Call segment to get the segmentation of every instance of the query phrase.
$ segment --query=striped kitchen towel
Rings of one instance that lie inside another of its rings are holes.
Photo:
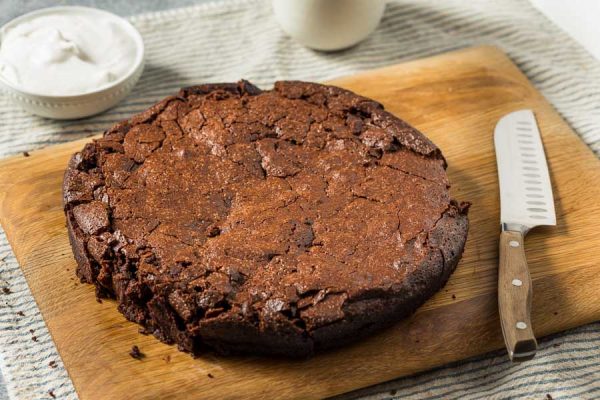
[[[596,153],[600,155],[600,64],[565,34],[541,15],[525,0],[490,1],[486,0],[443,0],[395,1],[388,4],[384,18],[376,32],[355,48],[331,54],[319,53],[302,47],[282,33],[273,18],[268,0],[234,0],[138,16],[131,19],[143,35],[147,49],[147,66],[142,78],[131,95],[118,106],[100,115],[83,120],[63,122],[50,121],[28,115],[11,104],[7,98],[0,96],[0,157],[98,133],[113,123],[142,110],[164,96],[175,92],[179,87],[202,82],[235,81],[242,77],[267,88],[277,79],[323,80],[472,45],[493,44],[506,51],[531,80]],[[342,396],[346,399],[360,397],[371,399],[404,398],[452,398],[479,399],[528,398],[543,399],[547,397],[583,399],[600,397],[600,322],[540,341],[541,350],[534,361],[521,365],[511,365],[502,351]],[[0,293],[0,363],[10,398],[23,399],[50,398],[50,392],[58,398],[77,398],[75,392],[4,235],[0,232],[0,287],[9,287],[10,293]]]

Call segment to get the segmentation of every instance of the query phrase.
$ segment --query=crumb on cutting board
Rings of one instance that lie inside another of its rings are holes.
[[[142,353],[137,345],[133,345],[129,353],[129,354],[132,358],[140,360],[146,356]]]

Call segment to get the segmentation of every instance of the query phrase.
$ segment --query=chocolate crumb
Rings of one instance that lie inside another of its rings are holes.
[[[35,331],[33,329],[29,329],[29,331],[32,335]]]
[[[454,293],[452,296],[452,299],[456,299],[456,295]]]
[[[53,391],[54,390],[49,390],[48,392],[49,396],[51,396],[54,400],[56,397],[56,396]]]
[[[554,346],[553,347],[557,348],[561,346],[561,344],[560,343],[556,343],[552,345]]]
[[[546,399],[549,400],[553,400],[553,398],[550,394],[546,394]]]
[[[171,356],[169,355],[165,355],[167,356],[163,357],[163,359],[166,363],[170,363],[171,360]]]
[[[31,340],[32,339],[35,343],[36,342],[38,341],[36,336],[32,336]]]
[[[28,151],[24,151],[23,154],[23,156],[28,157],[30,156],[30,153]]]
[[[22,311],[18,311],[16,314],[22,317],[26,316],[25,315]]]
[[[129,353],[129,354],[132,358],[140,360],[146,356],[140,351],[138,346],[137,345],[133,345]]]
[[[555,311],[553,314],[556,316],[557,314],[558,316],[558,312]]]
[[[57,366],[56,362],[54,361],[50,361],[48,365],[52,368],[56,368]]]
[[[3,293],[8,295],[9,294],[13,292],[9,289],[11,288],[5,287],[1,289],[3,290],[2,291]]]
[[[395,395],[397,394],[397,390],[395,389],[390,391],[390,395],[394,396]]]
[[[213,378],[215,377],[210,373],[209,374],[208,372],[207,377],[212,379]]]

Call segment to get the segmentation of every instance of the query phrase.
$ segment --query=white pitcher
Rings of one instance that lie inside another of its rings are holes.
[[[275,16],[282,29],[301,44],[314,49],[328,51],[338,50],[350,47],[360,42],[376,29],[383,14],[385,6],[385,0],[273,0],[272,5]]]

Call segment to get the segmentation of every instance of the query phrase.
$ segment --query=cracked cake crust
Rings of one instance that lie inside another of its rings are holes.
[[[210,84],[186,88],[130,119],[117,124],[72,157],[64,176],[63,195],[67,226],[81,281],[95,284],[97,296],[117,298],[119,311],[166,343],[176,343],[181,350],[197,354],[207,347],[221,353],[255,353],[301,357],[363,337],[408,315],[444,285],[461,257],[468,230],[467,205],[450,199],[445,159],[435,145],[417,130],[384,110],[379,103],[333,86],[291,81],[277,82],[272,90],[262,91],[245,80],[235,84]]]

